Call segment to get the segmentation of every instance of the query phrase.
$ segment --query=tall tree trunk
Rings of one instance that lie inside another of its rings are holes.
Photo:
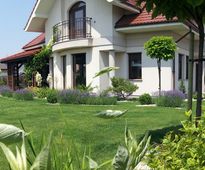
[[[199,119],[200,120],[202,113],[202,85],[203,81],[202,83],[203,63],[203,59],[202,61],[203,57],[204,43],[204,27],[203,22],[199,23],[198,22],[199,34],[199,53],[198,60],[199,58],[198,67],[198,88],[197,99],[196,116],[196,123]]]
[[[194,34],[192,31],[190,34],[190,48],[189,55],[188,70],[188,81],[189,79],[188,84],[188,100],[187,111],[192,110],[192,105],[193,89],[193,67],[194,51]],[[192,115],[190,118],[191,121],[192,117]]]
[[[159,96],[161,96],[161,59],[158,59],[157,62],[158,67],[159,81]]]

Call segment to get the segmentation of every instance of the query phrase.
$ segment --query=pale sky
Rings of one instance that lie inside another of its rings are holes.
[[[40,33],[25,32],[24,29],[31,12],[36,1],[37,0],[2,0],[0,7],[0,58],[22,51],[22,47],[31,40],[39,34]]]

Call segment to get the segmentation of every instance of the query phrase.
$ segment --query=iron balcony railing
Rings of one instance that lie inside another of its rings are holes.
[[[85,17],[87,18],[78,18],[73,21],[74,20],[69,20],[63,21],[57,24],[53,27],[53,37],[54,43],[57,43],[71,40],[87,38],[91,38],[91,24],[92,18]]]

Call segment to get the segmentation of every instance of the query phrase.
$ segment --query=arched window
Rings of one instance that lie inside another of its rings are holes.
[[[69,18],[70,32],[70,39],[83,38],[87,37],[86,36],[86,3],[81,1],[72,6],[72,7],[69,11]]]

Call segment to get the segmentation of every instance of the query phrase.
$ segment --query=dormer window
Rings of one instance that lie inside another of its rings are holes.
[[[74,4],[69,11],[69,18],[70,32],[70,39],[86,38],[86,3],[84,2],[79,2],[75,4]]]

